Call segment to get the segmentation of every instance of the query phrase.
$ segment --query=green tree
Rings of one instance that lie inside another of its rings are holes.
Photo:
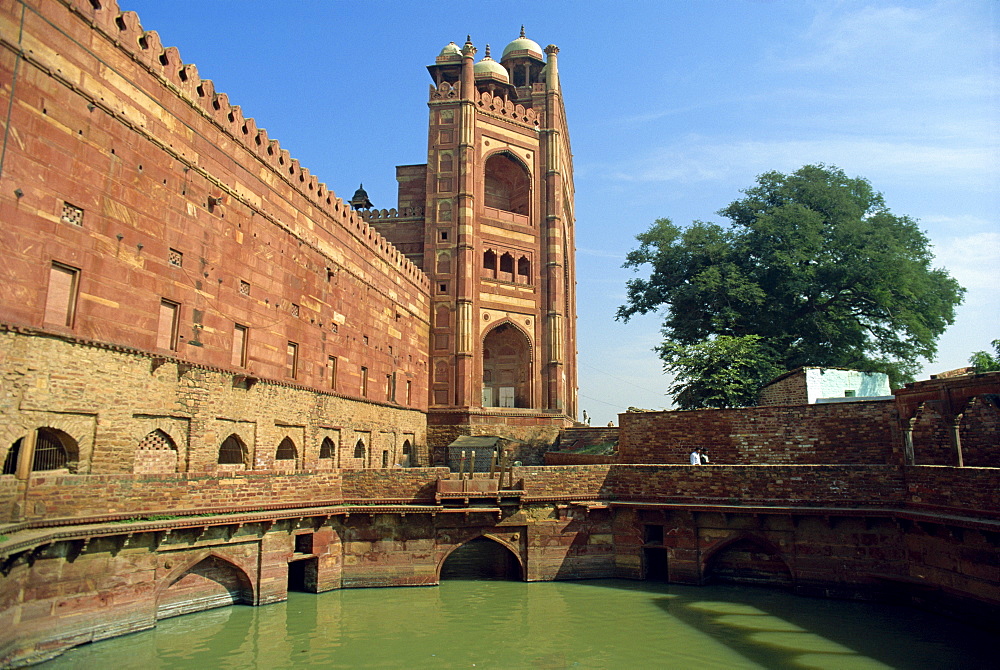
[[[627,281],[627,302],[618,309],[617,319],[627,321],[636,314],[663,311],[665,344],[657,350],[668,368],[678,374],[685,371],[676,367],[690,351],[676,348],[708,343],[715,338],[757,336],[761,369],[793,369],[802,365],[851,368],[888,373],[895,384],[910,380],[918,368],[917,358],[934,359],[938,337],[954,320],[954,308],[961,303],[964,290],[945,270],[933,268],[929,240],[910,217],[891,214],[882,197],[865,178],[850,178],[839,168],[810,164],[788,175],[772,171],[759,176],[756,185],[718,213],[731,221],[727,227],[697,220],[684,229],[663,218],[637,237],[640,247],[628,253],[625,268],[651,267],[650,276]],[[742,378],[747,388],[738,395],[744,405],[759,387],[761,375],[732,374],[720,365],[714,374]],[[689,374],[687,386],[672,393],[691,388],[691,397],[711,397],[712,389]],[[720,355],[729,349],[713,347]]]
[[[666,371],[674,374],[673,385],[667,390],[681,409],[741,407],[755,404],[758,389],[783,371],[774,362],[774,355],[756,334],[740,337],[721,335],[695,344],[683,345],[673,342],[666,342],[657,349],[664,361]]]
[[[1000,339],[996,339],[991,342],[991,346],[994,348],[995,356],[986,351],[978,351],[973,353],[968,361],[974,366],[977,373],[996,371],[1000,371]]]

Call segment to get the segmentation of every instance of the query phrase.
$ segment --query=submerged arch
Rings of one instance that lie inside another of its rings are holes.
[[[445,558],[439,567],[439,580],[497,580],[520,581],[524,580],[524,570],[519,556],[507,545],[487,536],[480,536],[454,548]]]
[[[794,581],[791,569],[779,548],[765,539],[752,535],[741,535],[721,544],[707,555],[704,561],[703,575],[706,582],[733,583],[785,587],[791,587]]]

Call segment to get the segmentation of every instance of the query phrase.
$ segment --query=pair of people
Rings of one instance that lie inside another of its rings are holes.
[[[705,465],[709,464],[709,458],[707,452],[703,448],[698,448],[690,453],[690,465]]]

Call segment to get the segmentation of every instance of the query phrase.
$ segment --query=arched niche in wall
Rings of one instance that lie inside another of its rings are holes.
[[[526,334],[510,322],[502,322],[490,330],[483,339],[482,368],[482,403],[484,407],[503,407],[530,408],[532,395],[531,381],[533,377],[532,370],[531,344]]]
[[[484,205],[488,207],[524,215],[530,215],[531,180],[528,169],[508,152],[502,151],[487,158],[484,168]]]

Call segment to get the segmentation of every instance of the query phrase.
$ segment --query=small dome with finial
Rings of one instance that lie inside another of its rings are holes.
[[[522,24],[519,37],[507,45],[502,54],[501,61],[507,60],[508,58],[528,56],[535,58],[539,60],[543,60],[543,50],[536,42],[526,37],[524,27]]]
[[[496,79],[509,84],[509,73],[501,64],[493,60],[490,55],[490,46],[487,44],[485,55],[483,59],[474,65],[474,74],[476,79]]]
[[[435,60],[439,63],[444,62],[461,61],[462,57],[462,52],[455,42],[451,42],[443,48]]]
[[[349,203],[353,209],[358,210],[373,208],[373,205],[369,199],[367,192],[363,188],[363,184],[360,184],[358,189],[353,196]]]

